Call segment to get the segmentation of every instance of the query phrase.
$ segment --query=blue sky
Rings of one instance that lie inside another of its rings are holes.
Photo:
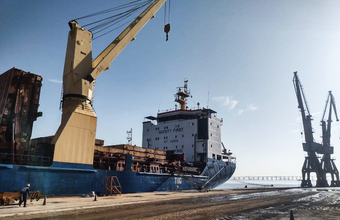
[[[302,146],[300,115],[292,82],[293,72],[298,70],[314,120],[315,140],[320,141],[321,130],[319,124],[329,89],[333,91],[336,101],[340,103],[340,24],[340,2],[336,0],[321,1],[317,0],[257,0],[245,0],[239,1],[223,0],[205,1],[201,0],[189,1],[171,0],[171,29],[167,43],[163,29],[163,8],[157,13],[156,18],[150,21],[137,36],[136,40],[130,43],[112,64],[110,69],[102,74],[96,82],[94,107],[98,117],[97,138],[104,139],[106,144],[126,143],[126,131],[133,128],[133,143],[141,146],[142,127],[143,117],[150,115],[156,115],[158,110],[174,108],[174,94],[177,86],[182,86],[184,78],[188,78],[193,99],[188,101],[189,107],[194,107],[198,102],[217,111],[219,117],[223,117],[222,139],[226,147],[237,155],[237,170],[235,175],[300,175],[304,157]],[[61,84],[68,32],[68,20],[122,4],[123,0],[117,1],[102,0],[94,1],[54,1],[34,0],[30,1],[2,0],[0,4],[0,31],[1,35],[0,48],[0,73],[15,67],[44,76],[40,105],[43,116],[34,125],[34,137],[53,135],[59,126],[61,113],[59,107],[61,92]],[[99,54],[120,32],[115,32],[93,42],[94,56]],[[340,154],[339,123],[333,123],[332,143],[335,147],[335,158]],[[336,162],[340,169],[340,162]]]

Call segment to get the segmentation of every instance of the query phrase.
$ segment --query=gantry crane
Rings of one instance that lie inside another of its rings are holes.
[[[137,34],[150,19],[154,17],[159,8],[164,4],[166,0],[154,0],[117,38],[93,60],[92,57],[92,33],[82,27],[75,21],[69,21],[70,30],[68,37],[68,41],[64,68],[63,79],[62,121],[52,141],[55,147],[53,159],[54,162],[67,162],[92,165],[95,142],[97,118],[91,104],[94,86],[94,82],[102,72],[110,68],[110,64],[127,45],[135,38]]]
[[[310,176],[311,172],[315,172],[317,177],[316,187],[324,187],[328,186],[326,178],[326,174],[323,172],[321,164],[318,159],[317,154],[324,154],[329,148],[325,148],[320,144],[315,142],[313,137],[312,120],[313,120],[308,107],[307,103],[306,98],[303,91],[302,86],[298,77],[297,72],[294,72],[294,76],[293,81],[298,102],[298,107],[301,111],[302,121],[304,130],[305,142],[307,143],[303,143],[303,149],[307,154],[302,169],[302,178],[301,187],[312,187]]]
[[[333,148],[330,143],[331,139],[331,134],[332,112],[332,108],[334,111],[334,113],[336,117],[336,120],[339,121],[335,104],[335,101],[331,91],[329,91],[329,94],[327,99],[326,104],[321,122],[322,132],[322,137],[323,145],[324,149],[329,149],[329,151],[326,151],[323,156],[321,160],[321,164],[323,171],[325,175],[330,172],[332,180],[331,182],[331,186],[340,186],[339,175],[338,169],[337,168],[334,162],[334,159],[331,159],[331,154],[333,154]],[[329,105],[328,118],[326,122],[325,117],[327,111],[328,103]]]

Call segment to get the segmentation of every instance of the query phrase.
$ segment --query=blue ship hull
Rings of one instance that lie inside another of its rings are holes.
[[[31,190],[37,190],[41,191],[43,195],[78,195],[88,193],[91,191],[99,192],[103,192],[102,185],[103,176],[117,176],[121,184],[123,193],[147,192],[160,191],[174,191],[196,189],[205,184],[205,188],[214,188],[228,180],[233,174],[237,165],[231,162],[215,161],[207,164],[201,175],[197,175],[193,176],[189,175],[169,174],[163,173],[149,173],[126,171],[98,170],[89,165],[54,162],[50,167],[4,164],[0,164],[0,191],[9,191],[22,189],[27,183],[31,183]]]

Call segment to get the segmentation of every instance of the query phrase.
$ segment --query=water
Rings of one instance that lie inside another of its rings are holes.
[[[277,187],[300,187],[301,181],[291,180],[281,181],[283,180],[246,180],[238,181],[234,180],[230,180],[228,181],[216,188],[217,189],[221,189],[240,188],[245,188],[246,185],[248,187],[246,188],[263,187],[272,187],[270,186]]]

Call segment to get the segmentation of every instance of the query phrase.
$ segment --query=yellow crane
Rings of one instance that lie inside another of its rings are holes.
[[[62,162],[88,164],[93,164],[93,155],[95,143],[97,120],[96,114],[93,110],[91,103],[95,81],[102,72],[110,68],[110,64],[118,55],[131,41],[135,39],[137,34],[150,19],[154,17],[156,13],[167,0],[154,0],[121,34],[117,37],[94,59],[92,59],[92,33],[82,27],[75,21],[69,21],[70,29],[68,39],[66,55],[63,76],[63,92],[62,115],[61,123],[52,141],[55,146],[53,162]]]

